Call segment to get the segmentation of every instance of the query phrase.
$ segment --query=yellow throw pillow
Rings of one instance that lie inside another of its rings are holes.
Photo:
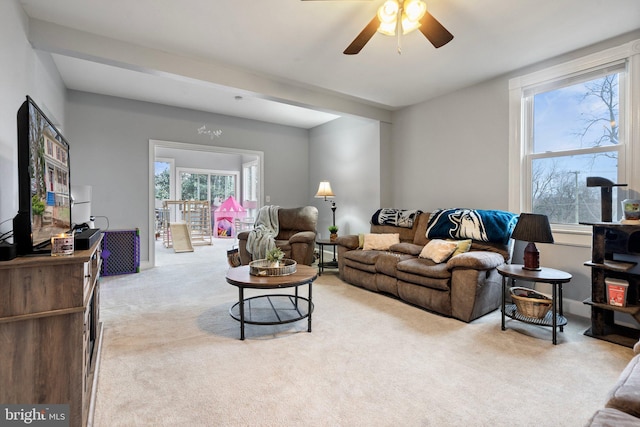
[[[364,237],[363,250],[388,250],[391,245],[399,243],[399,233],[386,233],[382,234],[365,234]]]
[[[457,244],[457,248],[456,249],[451,256],[451,257],[455,257],[455,256],[469,251],[471,247],[472,241],[471,239],[467,239],[463,240],[449,240],[456,243]]]
[[[420,253],[419,257],[429,259],[436,263],[441,263],[445,261],[450,258],[453,253],[458,247],[457,243],[452,241],[448,241],[440,239],[433,239],[427,243]]]

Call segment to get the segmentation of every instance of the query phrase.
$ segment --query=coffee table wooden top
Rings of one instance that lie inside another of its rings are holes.
[[[295,273],[289,275],[279,276],[255,276],[250,274],[250,270],[248,265],[235,268],[229,268],[226,275],[226,279],[229,284],[240,287],[246,288],[267,289],[293,287],[303,285],[314,281],[317,277],[317,271],[314,267],[297,264]]]

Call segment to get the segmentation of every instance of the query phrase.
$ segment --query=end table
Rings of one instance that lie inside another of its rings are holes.
[[[336,259],[336,242],[331,240],[323,239],[316,239],[316,243],[319,247],[319,251],[318,274],[322,275],[324,268],[338,268],[338,263]],[[324,262],[324,246],[332,246],[333,250],[333,261]]]
[[[564,330],[563,327],[567,324],[567,320],[563,315],[562,290],[562,285],[569,282],[573,276],[566,272],[554,269],[544,267],[539,270],[530,270],[524,269],[522,265],[516,264],[505,264],[496,269],[503,276],[502,291],[502,303],[501,307],[502,315],[502,330],[506,330],[505,321],[505,316],[527,323],[552,327],[552,341],[555,346],[557,343],[557,329]],[[552,307],[551,312],[541,319],[524,316],[523,314],[519,313],[515,304],[506,304],[507,281],[510,279],[513,287],[517,279],[532,282],[537,282],[548,283],[552,285]]]

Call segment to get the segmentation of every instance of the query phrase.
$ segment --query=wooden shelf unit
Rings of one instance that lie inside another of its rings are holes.
[[[102,326],[99,320],[100,269],[102,260],[100,254],[101,238],[90,249],[76,251],[72,256],[56,257],[45,255],[20,257],[10,261],[0,262],[0,374],[0,402],[7,404],[69,404],[69,426],[85,426],[91,423],[96,389],[97,374],[102,336]]]
[[[636,262],[614,260],[614,255],[625,255],[640,256],[640,225],[627,225],[618,223],[603,222],[599,223],[587,223],[593,228],[592,259],[583,263],[591,268],[592,288],[592,296],[583,302],[591,307],[591,327],[584,333],[589,336],[629,347],[633,346],[640,338],[640,329],[620,325],[615,323],[615,313],[622,313],[631,317],[640,325],[640,276],[632,271],[637,264]],[[626,280],[629,284],[627,291],[627,303],[625,307],[614,306],[607,303],[605,278],[614,278]]]

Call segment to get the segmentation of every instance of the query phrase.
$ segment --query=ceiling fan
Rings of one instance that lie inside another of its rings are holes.
[[[397,33],[398,39],[403,34],[419,29],[422,33],[432,44],[436,49],[453,40],[453,35],[426,10],[426,3],[422,0],[386,0],[380,7],[376,15],[342,53],[349,55],[354,55],[359,53],[376,32],[393,36]],[[401,53],[400,45],[398,41],[398,53]]]

